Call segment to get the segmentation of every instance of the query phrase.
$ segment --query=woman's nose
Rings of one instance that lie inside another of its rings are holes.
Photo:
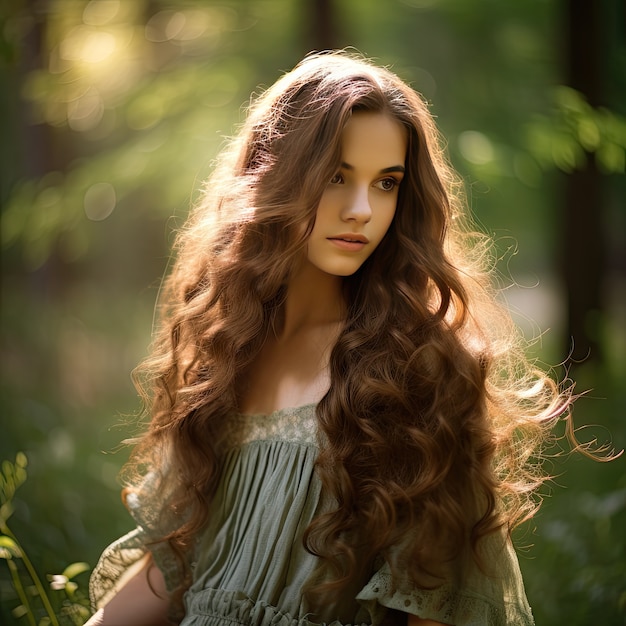
[[[342,218],[346,221],[356,221],[366,223],[370,221],[372,214],[369,197],[369,188],[364,188],[362,189],[355,189],[353,194],[348,198],[342,213]]]

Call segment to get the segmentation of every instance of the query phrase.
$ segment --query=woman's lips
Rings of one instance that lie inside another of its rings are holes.
[[[329,237],[328,240],[336,246],[343,250],[355,252],[362,250],[364,246],[368,243],[368,239],[364,235],[356,234],[353,235],[349,234],[341,235],[334,237]]]

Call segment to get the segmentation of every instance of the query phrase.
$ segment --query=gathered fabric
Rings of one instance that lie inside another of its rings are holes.
[[[269,415],[235,415],[226,441],[219,484],[211,503],[210,522],[198,538],[192,560],[193,582],[185,594],[181,626],[379,626],[405,623],[405,613],[457,626],[533,626],[533,617],[527,602],[517,558],[509,539],[490,537],[481,544],[483,562],[490,564],[489,576],[473,564],[462,564],[464,575],[433,589],[419,589],[409,580],[395,578],[385,562],[324,606],[309,606],[302,590],[318,562],[303,546],[303,533],[315,516],[326,506],[314,465],[319,451],[315,404],[279,410]],[[111,545],[104,552],[90,579],[90,593],[94,608],[102,607],[133,572],[133,568],[150,549],[154,560],[163,573],[168,589],[173,591],[181,581],[181,568],[166,542],[153,543],[168,532],[167,524],[159,515],[158,503],[151,496],[149,478],[141,489],[126,501],[138,527]]]

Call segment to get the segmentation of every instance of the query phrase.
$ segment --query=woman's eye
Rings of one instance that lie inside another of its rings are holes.
[[[399,183],[395,178],[387,178],[377,181],[376,186],[383,191],[393,191]]]
[[[343,182],[343,178],[341,174],[339,173],[337,173],[331,178],[330,183],[331,184],[340,184]]]

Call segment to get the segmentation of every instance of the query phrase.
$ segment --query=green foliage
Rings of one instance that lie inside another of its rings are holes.
[[[72,579],[89,570],[89,565],[85,563],[72,563],[61,574],[48,576],[50,592],[47,591],[30,559],[7,523],[13,512],[13,501],[16,491],[26,480],[27,456],[19,451],[14,464],[7,460],[3,461],[0,476],[0,542],[0,559],[4,560],[10,573],[13,589],[19,602],[10,612],[15,621],[23,619],[32,626],[61,626],[65,624],[75,626],[83,624],[90,617],[89,601],[85,594],[80,591],[79,585]]]
[[[6,567],[0,565],[0,611],[8,611],[34,601],[32,582],[23,583],[26,602],[17,596],[10,568],[29,579],[20,551],[26,549],[42,572],[60,572],[49,595],[54,610],[75,601],[82,572],[64,570],[67,561],[93,562],[108,543],[129,530],[132,521],[120,503],[117,475],[126,457],[118,443],[136,431],[117,412],[136,412],[138,402],[129,375],[149,345],[153,305],[169,253],[170,233],[184,216],[224,139],[243,115],[241,106],[257,85],[268,85],[313,47],[306,2],[231,0],[54,0],[36,4],[10,0],[0,22],[2,132],[0,180],[2,279],[0,408],[3,416],[0,458],[13,458],[18,449],[28,453],[30,479],[22,485],[26,466],[19,460],[3,469],[3,486],[22,484],[18,495],[3,496],[1,513],[19,531],[20,543],[5,533],[0,545]],[[565,357],[558,344],[563,315],[554,260],[561,230],[555,172],[570,171],[592,155],[602,172],[613,213],[607,227],[614,243],[608,253],[619,260],[624,217],[623,200],[624,142],[624,106],[597,110],[561,84],[556,34],[564,20],[560,4],[536,0],[514,3],[491,0],[337,0],[337,46],[352,46],[392,67],[427,97],[447,139],[450,156],[467,181],[471,207],[486,229],[519,253],[508,258],[505,274],[521,285],[541,285],[508,291],[506,297],[542,330],[541,361],[555,363]],[[624,622],[624,460],[602,465],[573,455],[558,462],[554,474],[562,474],[536,520],[535,546],[520,562],[538,626]],[[609,362],[578,386],[609,401],[580,400],[575,412],[577,424],[598,423],[609,429],[618,448],[626,446],[624,380],[626,369],[619,276],[607,284],[616,304],[601,316]],[[624,45],[614,40],[612,69],[615,94],[624,91]]]
[[[538,115],[527,125],[527,142],[529,151],[544,168],[556,167],[566,173],[584,167],[586,160],[585,153],[593,154],[600,170],[607,174],[623,174],[626,170],[626,119],[605,108],[593,108],[581,94],[570,88],[563,86],[555,87],[552,93],[552,112],[547,115]]]
[[[529,597],[539,624],[566,624],[580,626],[598,622],[598,615],[605,616],[601,623],[615,623],[626,618],[626,563],[623,556],[626,551],[626,545],[623,529],[626,525],[626,482],[624,478],[624,458],[613,461],[613,467],[592,468],[594,461],[572,457],[559,463],[559,469],[564,473],[557,481],[553,501],[548,502],[533,522],[537,526],[536,535],[532,537],[533,548],[521,556],[521,564]],[[601,476],[606,481],[601,490],[587,479],[588,475]],[[531,539],[523,535],[521,542],[526,543]]]
[[[27,475],[26,471],[27,457],[20,451],[16,456],[16,460],[14,464],[7,460],[2,461],[2,471],[0,474],[0,529],[2,529],[10,517],[13,513],[13,507],[12,502],[16,489],[25,482]]]
[[[3,211],[2,248],[19,247],[28,268],[37,269],[56,253],[66,262],[83,261],[99,232],[96,224],[122,213],[124,220],[165,219],[176,208],[187,209],[195,180],[205,176],[224,136],[237,120],[237,109],[254,87],[259,74],[259,55],[233,55],[231,48],[259,18],[260,11],[277,20],[276,27],[290,12],[276,12],[255,3],[210,4],[189,2],[181,5],[143,0],[121,2],[51,1],[44,26],[47,59],[44,67],[34,68],[24,75],[20,91],[32,122],[48,129],[42,137],[56,166],[38,176],[17,180]],[[34,31],[32,15],[17,11],[10,21],[14,30]]]

